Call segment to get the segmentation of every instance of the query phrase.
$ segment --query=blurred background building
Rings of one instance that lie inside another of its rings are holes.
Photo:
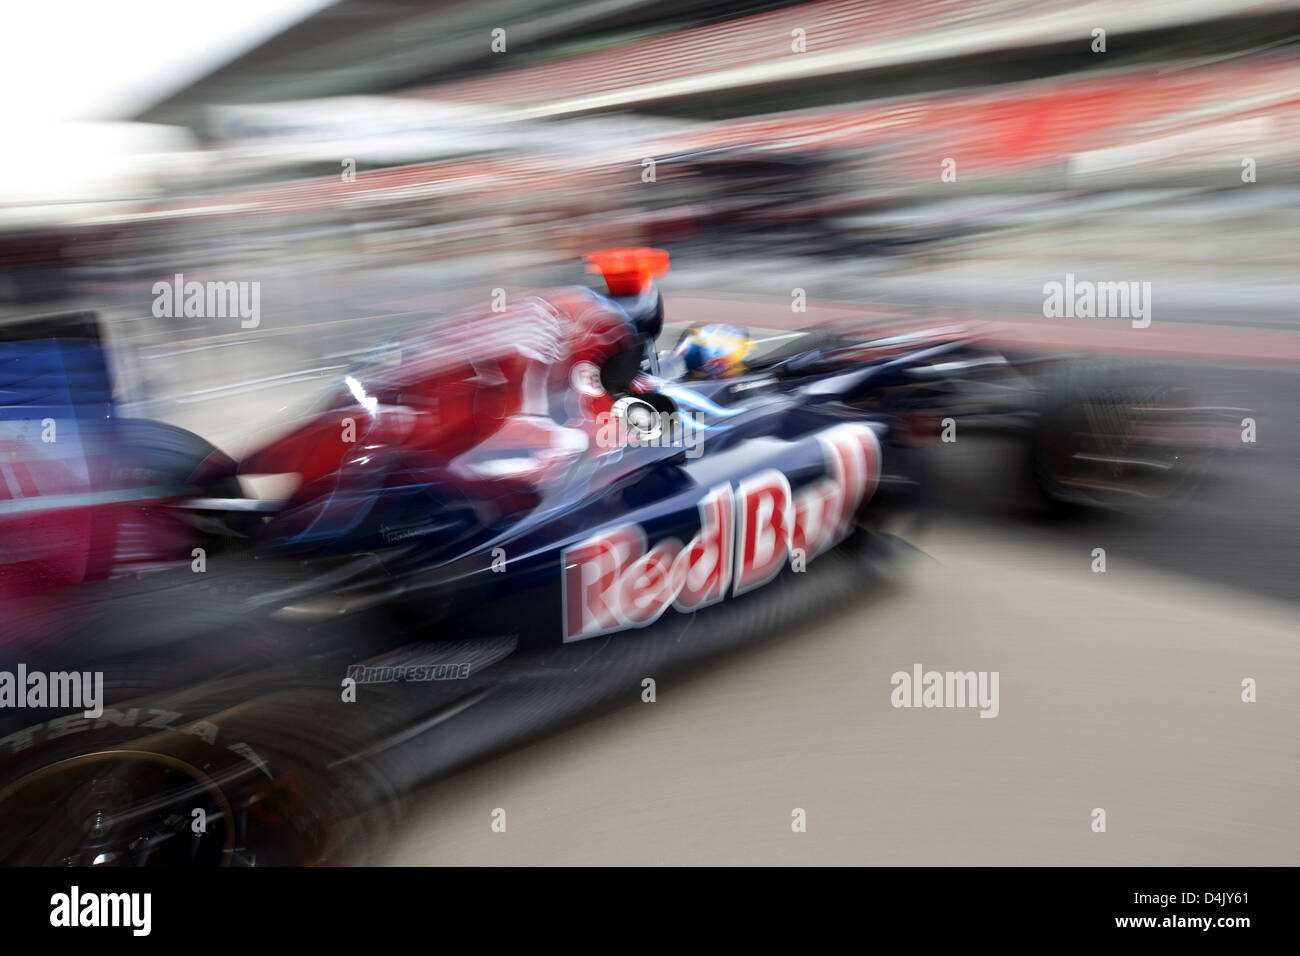
[[[806,3],[660,0],[501,0],[485,3],[343,0],[314,7],[258,44],[130,115],[62,125],[9,151],[21,172],[0,177],[0,296],[8,313],[84,302],[104,312],[124,339],[159,347],[230,331],[150,321],[151,285],[174,276],[265,281],[263,337],[281,333],[295,352],[274,362],[302,376],[347,356],[354,344],[334,342],[328,325],[376,315],[364,336],[487,294],[491,286],[571,279],[581,252],[615,244],[662,244],[674,254],[668,291],[696,289],[882,301],[945,309],[1035,315],[1044,281],[1070,271],[1160,282],[1163,309],[1195,322],[1245,304],[1265,322],[1290,322],[1300,171],[1300,5],[1282,0],[1067,0],[818,0]],[[309,349],[299,342],[304,322],[319,328]],[[244,379],[224,366],[222,383]]]

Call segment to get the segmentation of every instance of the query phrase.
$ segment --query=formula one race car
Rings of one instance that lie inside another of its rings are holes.
[[[92,321],[40,322],[6,328],[0,347],[0,603],[6,622],[0,685],[0,857],[9,863],[216,865],[332,861],[387,828],[403,794],[450,769],[616,701],[640,699],[643,683],[859,593],[902,547],[890,528],[925,504],[927,461],[944,428],[991,425],[1023,435],[1026,467],[1045,500],[1066,508],[1167,501],[1188,491],[1213,446],[1218,417],[1129,366],[1077,364],[1060,356],[1009,356],[987,347],[970,327],[816,329],[764,352],[737,326],[692,328],[661,354],[665,310],[652,281],[668,267],[656,250],[611,250],[591,257],[608,291],[574,287],[520,297],[506,308],[436,323],[346,374],[311,417],[237,462],[180,429],[117,418]],[[247,496],[253,476],[288,479],[294,490],[278,501]],[[82,701],[35,696],[48,690],[86,676]]]

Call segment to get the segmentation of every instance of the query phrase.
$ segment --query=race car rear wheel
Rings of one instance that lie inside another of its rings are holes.
[[[314,863],[326,856],[330,833],[318,820],[296,774],[276,771],[274,757],[244,743],[221,747],[188,733],[166,733],[144,737],[121,728],[68,737],[8,762],[0,786],[0,866],[168,866],[213,867]]]

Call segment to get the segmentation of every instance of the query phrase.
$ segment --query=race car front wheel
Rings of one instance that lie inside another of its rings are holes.
[[[1149,370],[1124,367],[1069,367],[1058,369],[1047,379],[1031,444],[1031,463],[1035,481],[1042,494],[1060,510],[1095,508],[1127,512],[1158,513],[1187,498],[1203,473],[1208,451],[1194,440],[1196,424],[1187,389],[1160,380]]]

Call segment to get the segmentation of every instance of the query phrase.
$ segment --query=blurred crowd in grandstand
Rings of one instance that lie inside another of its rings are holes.
[[[1198,214],[1265,222],[1247,256],[1283,256],[1267,218],[1292,205],[1300,174],[1300,4],[1275,0],[1146,0],[822,0],[782,3],[539,0],[484,4],[366,4],[347,0],[329,6],[127,121],[71,125],[65,138],[18,144],[28,170],[0,183],[0,298],[10,307],[93,293],[107,286],[265,266],[300,268],[311,261],[398,264],[486,256],[529,266],[571,260],[587,249],[623,244],[667,245],[679,260],[764,254],[885,259],[952,255],[991,235],[1030,237],[1130,209],[1126,222],[1156,258],[1165,232],[1144,236],[1142,211],[1197,203]],[[1207,213],[1206,199],[1258,188],[1269,192]],[[77,153],[78,175],[54,154]]]

